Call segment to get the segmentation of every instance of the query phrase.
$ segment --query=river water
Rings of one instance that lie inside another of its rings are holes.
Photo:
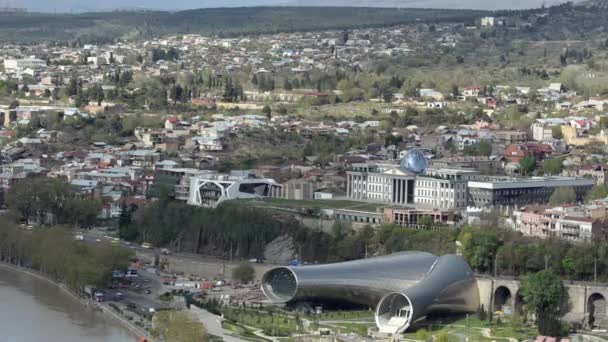
[[[0,342],[36,342],[40,341],[53,342],[135,342],[137,339],[119,324],[99,312],[86,308],[79,302],[57,287],[41,279],[4,267],[0,267]]]

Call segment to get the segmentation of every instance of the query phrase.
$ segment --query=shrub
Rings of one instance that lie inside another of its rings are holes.
[[[416,333],[416,338],[420,340],[424,340],[425,341],[429,339],[429,333],[426,329],[422,328],[424,329],[419,329]]]
[[[244,262],[235,267],[232,273],[232,275],[233,279],[241,283],[248,283],[254,280],[255,278],[255,271],[252,265],[246,262]]]

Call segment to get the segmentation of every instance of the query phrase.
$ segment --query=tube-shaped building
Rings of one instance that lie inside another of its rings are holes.
[[[376,322],[380,332],[393,333],[402,333],[415,321],[433,311],[466,312],[473,312],[479,308],[479,295],[473,271],[461,257],[450,255],[439,257],[429,253],[419,252],[405,252],[385,256],[332,264],[294,267],[277,267],[267,272],[262,278],[262,290],[267,297],[277,303],[313,302],[320,303],[324,302],[358,304],[376,308]]]

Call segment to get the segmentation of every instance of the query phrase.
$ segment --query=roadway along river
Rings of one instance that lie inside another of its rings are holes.
[[[87,308],[57,287],[47,282],[32,276],[18,272],[9,268],[0,266],[0,342],[34,342],[38,341],[59,342],[135,342],[136,338],[117,323],[100,313]]]

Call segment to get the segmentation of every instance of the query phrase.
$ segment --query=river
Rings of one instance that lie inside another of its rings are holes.
[[[35,342],[39,341],[58,342],[135,342],[137,339],[119,324],[99,312],[86,308],[79,302],[57,287],[45,281],[9,268],[0,266],[0,342]]]

